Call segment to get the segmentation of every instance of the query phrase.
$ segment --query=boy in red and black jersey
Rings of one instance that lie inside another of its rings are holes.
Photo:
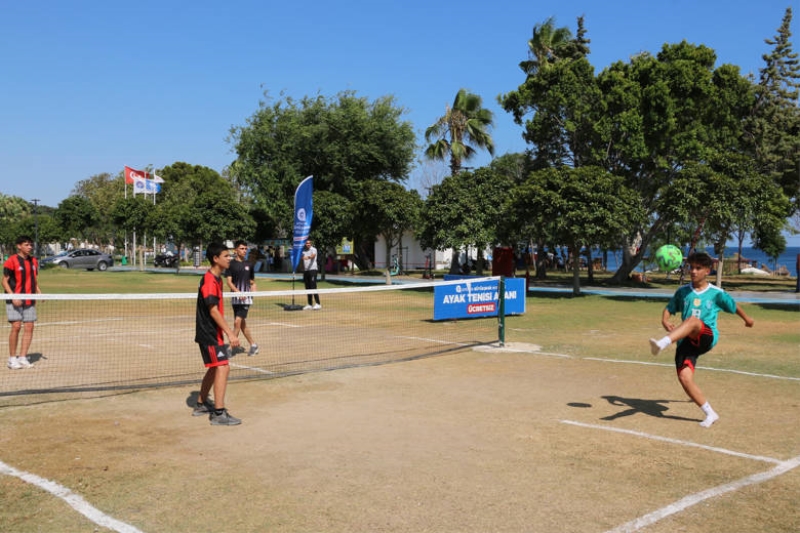
[[[26,356],[32,340],[34,324],[37,319],[35,300],[16,297],[6,300],[7,317],[11,327],[9,337],[9,351],[8,368],[14,370],[33,367]],[[29,237],[24,235],[17,238],[16,242],[17,254],[10,256],[3,266],[2,285],[6,294],[15,295],[41,294],[38,282],[39,263],[37,259],[31,255],[33,240]],[[20,330],[23,332],[19,355],[16,354]]]
[[[212,243],[207,247],[206,256],[211,265],[201,280],[198,291],[196,315],[196,331],[195,340],[198,344],[207,371],[202,382],[197,404],[193,412],[193,416],[209,414],[211,425],[237,425],[242,422],[228,413],[224,401],[229,371],[229,348],[224,343],[224,336],[228,337],[231,347],[239,347],[239,340],[233,334],[224,318],[224,311],[221,274],[229,267],[231,259],[228,249],[220,243]],[[214,393],[214,405],[207,399],[213,385]]]

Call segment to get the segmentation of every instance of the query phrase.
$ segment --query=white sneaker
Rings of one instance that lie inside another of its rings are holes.
[[[649,341],[651,353],[654,356],[658,355],[661,351],[661,349],[656,339],[651,338]]]
[[[7,365],[9,369],[13,370],[22,369],[23,367],[19,362],[19,358],[17,357],[12,357],[14,358],[9,358]]]
[[[253,356],[257,354],[259,350],[258,345],[256,344],[252,344],[249,349],[248,354],[248,356]]]
[[[712,414],[707,415],[707,417],[701,422],[699,424],[701,427],[708,428],[712,425],[718,420],[719,420],[719,415],[715,412],[710,413]]]
[[[320,304],[316,304],[314,305],[313,305],[312,309],[316,310],[321,309],[321,305]]]
[[[313,306],[307,305],[303,307],[303,310],[311,310]]]
[[[17,361],[21,368],[32,368],[34,365],[25,357],[21,356],[17,358]]]

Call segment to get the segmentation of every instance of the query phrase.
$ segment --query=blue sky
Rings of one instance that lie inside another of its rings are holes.
[[[0,0],[0,46],[3,62],[0,84],[0,167],[4,173],[0,192],[55,206],[69,195],[76,182],[102,172],[117,173],[125,166],[159,168],[180,160],[221,170],[233,160],[232,145],[226,141],[231,127],[245,124],[267,92],[273,96],[335,95],[346,89],[371,99],[391,94],[407,112],[404,118],[412,123],[422,144],[422,131],[442,114],[460,87],[480,95],[495,114],[496,155],[525,150],[520,129],[495,101],[498,95],[515,89],[524,79],[517,64],[525,58],[532,27],[553,15],[558,26],[576,27],[576,18],[583,14],[591,43],[590,60],[597,70],[642,51],[657,53],[663,44],[685,40],[715,49],[719,63],[733,63],[756,75],[769,48],[764,39],[773,37],[791,0],[610,0],[562,0],[555,2],[417,1],[344,1],[335,3],[312,0],[301,2],[251,0],[207,1],[138,0],[133,2],[83,0],[18,2]],[[797,20],[800,16],[796,8],[792,27],[795,52],[800,49]],[[484,154],[467,165],[480,166],[489,162]],[[426,170],[420,168],[411,179],[418,181]]]

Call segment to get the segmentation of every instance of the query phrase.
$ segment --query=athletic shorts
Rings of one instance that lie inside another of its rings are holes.
[[[249,309],[250,305],[240,305],[234,304],[232,305],[234,317],[239,318],[246,319],[248,314]]]
[[[8,322],[35,322],[37,319],[36,305],[21,306],[17,307],[10,303],[6,303]]]
[[[712,330],[704,324],[697,338],[684,338],[678,345],[676,350],[675,361],[677,371],[680,372],[684,367],[688,366],[694,371],[698,357],[708,352],[713,345],[714,336]]]
[[[203,360],[204,364],[206,368],[228,365],[229,363],[229,346],[224,344],[222,345],[217,345],[207,346],[198,344]]]

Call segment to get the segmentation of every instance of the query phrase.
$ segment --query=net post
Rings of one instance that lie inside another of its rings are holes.
[[[505,289],[504,276],[500,276],[498,283],[498,340],[501,347],[505,345]]]

